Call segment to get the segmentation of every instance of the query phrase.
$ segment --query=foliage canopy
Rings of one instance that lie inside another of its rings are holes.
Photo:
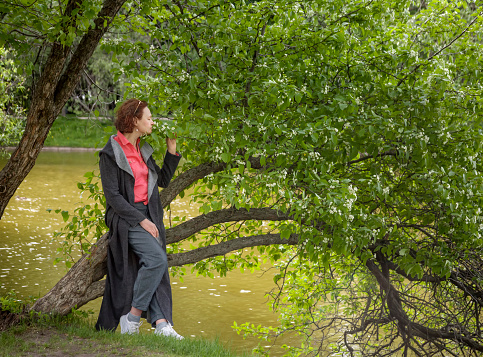
[[[17,74],[17,65],[13,59],[14,53],[10,53],[4,48],[0,47],[0,132],[0,147],[10,146],[16,144],[22,134],[25,123],[20,116],[24,114],[24,110],[18,102],[25,96],[24,91],[24,84],[25,78]]]
[[[288,219],[266,222],[251,220],[215,225],[190,239],[201,247],[250,236],[278,234],[283,238],[298,237],[294,251],[280,244],[257,249],[275,261],[283,257],[277,281],[283,289],[275,295],[275,306],[287,308],[281,330],[298,330],[322,342],[311,346],[335,353],[347,351],[357,355],[379,355],[397,351],[421,354],[470,354],[482,349],[480,324],[481,298],[481,159],[481,7],[466,2],[352,1],[258,1],[253,3],[209,1],[166,2],[154,7],[132,28],[152,37],[152,42],[105,42],[103,48],[117,54],[134,53],[133,61],[119,65],[119,73],[130,74],[129,94],[148,100],[162,112],[173,112],[188,168],[208,162],[224,163],[223,169],[206,175],[190,192],[193,200],[202,203],[201,213],[206,215],[226,209],[270,209],[282,212]],[[198,272],[214,268],[221,274],[238,265],[257,264],[257,254],[251,253],[217,257],[195,264]],[[338,322],[336,343],[327,346],[321,338]],[[382,342],[372,339],[378,328],[384,331]],[[257,158],[260,167],[254,169],[251,158]],[[319,304],[332,300],[331,309]],[[173,253],[183,251],[179,246],[173,245]],[[340,324],[345,325],[345,334],[340,334]],[[161,135],[152,138],[157,145]],[[288,354],[300,353],[294,348]]]
[[[214,269],[223,275],[235,267],[258,267],[260,252],[281,267],[276,279],[281,289],[273,293],[275,308],[282,309],[281,328],[236,326],[241,330],[267,337],[292,329],[309,337],[310,343],[287,350],[288,356],[310,352],[328,355],[378,356],[396,353],[422,355],[475,355],[483,350],[481,311],[483,304],[482,270],[482,198],[481,126],[482,4],[469,2],[376,0],[372,1],[221,1],[213,0],[153,1],[127,2],[115,25],[118,36],[102,40],[102,50],[112,52],[116,78],[128,77],[126,95],[146,99],[157,113],[170,113],[176,121],[161,123],[149,140],[160,149],[165,134],[172,135],[174,122],[186,163],[183,171],[162,196],[167,204],[173,200],[171,193],[189,194],[194,202],[201,202],[200,214],[211,224],[204,226],[179,216],[172,232],[193,229],[186,237],[171,240],[172,261],[193,252],[202,256],[190,261],[201,275]],[[198,248],[187,252],[180,243],[188,241]],[[227,212],[244,218],[226,220]],[[254,246],[259,247],[245,253],[237,249]],[[134,31],[142,39],[132,41]],[[330,344],[324,341],[329,334],[333,337]]]

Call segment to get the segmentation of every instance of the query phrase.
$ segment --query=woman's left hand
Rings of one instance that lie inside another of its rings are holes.
[[[176,155],[176,138],[174,138],[172,139],[167,137],[166,139],[167,147],[168,152],[173,155]]]

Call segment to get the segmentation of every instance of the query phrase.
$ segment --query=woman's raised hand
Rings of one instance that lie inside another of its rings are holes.
[[[172,139],[167,137],[166,139],[167,147],[168,152],[173,155],[176,155],[176,138],[174,138]]]

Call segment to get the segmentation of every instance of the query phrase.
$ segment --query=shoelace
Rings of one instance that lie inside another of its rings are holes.
[[[166,335],[171,336],[177,337],[180,336],[174,329],[172,326],[172,325],[169,324],[162,329],[167,331]]]
[[[140,321],[139,323],[128,321],[128,328],[129,332],[133,333],[138,331],[139,327],[142,325],[143,321]]]
[[[169,325],[169,328],[172,336],[177,337],[181,337],[181,335],[180,335],[176,332],[172,326],[173,325]]]

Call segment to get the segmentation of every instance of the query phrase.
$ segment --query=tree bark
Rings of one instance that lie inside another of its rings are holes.
[[[174,227],[167,230],[166,235],[167,244],[170,244],[182,241],[192,235],[216,224],[227,222],[250,220],[257,220],[278,221],[291,219],[291,217],[280,211],[268,208],[253,208],[249,210],[243,209],[224,209],[211,212],[193,218]]]
[[[225,169],[227,165],[223,162],[209,162],[207,163],[203,163],[197,166],[183,172],[171,182],[168,187],[162,190],[160,195],[162,207],[165,207],[181,192],[186,189],[199,179],[201,179],[209,174],[219,172]],[[248,159],[253,169],[261,169],[263,168],[258,157],[251,157]]]
[[[184,253],[168,254],[168,266],[181,266],[187,264],[192,264],[211,257],[223,255],[233,251],[249,247],[273,245],[283,244],[294,245],[298,244],[299,236],[293,233],[288,239],[281,238],[279,234],[265,234],[267,235],[262,235],[243,237],[196,249]]]
[[[57,313],[62,315],[66,315],[75,307],[80,307],[103,294],[105,281],[98,281],[103,278],[107,269],[107,258],[108,236],[106,233],[91,248],[88,254],[83,255],[68,272],[46,295],[36,301],[30,310],[46,313]]]
[[[41,76],[33,86],[33,93],[31,105],[28,112],[26,126],[23,136],[18,146],[5,166],[0,173],[0,220],[8,203],[18,187],[28,174],[35,164],[36,159],[55,120],[77,85],[82,71],[91,57],[100,40],[126,0],[106,0],[95,21],[95,26],[90,28],[88,32],[84,35],[69,61],[68,59],[72,49],[59,43],[53,44]],[[66,6],[65,15],[68,16],[76,7],[80,6],[78,1],[70,1]]]

